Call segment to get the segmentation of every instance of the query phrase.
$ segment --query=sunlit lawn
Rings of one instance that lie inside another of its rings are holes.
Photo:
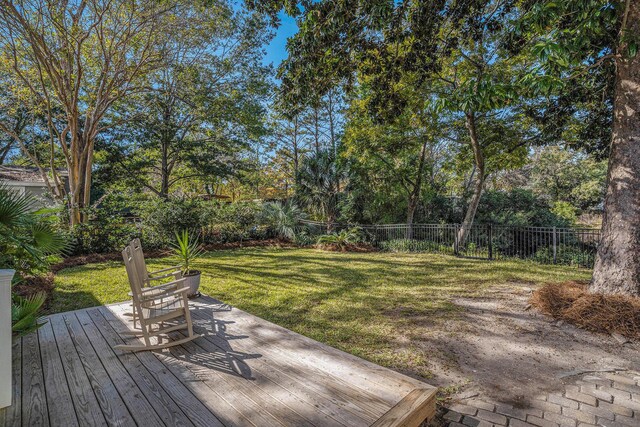
[[[210,252],[195,264],[203,273],[200,291],[244,310],[302,334],[383,365],[410,371],[428,377],[428,355],[406,346],[400,351],[394,343],[409,325],[407,319],[413,316],[426,316],[436,320],[456,315],[457,308],[451,301],[453,297],[463,295],[481,295],[490,286],[514,281],[540,283],[590,278],[590,271],[570,267],[540,265],[528,262],[492,262],[429,254],[367,253],[339,253],[308,249],[251,248],[229,251]],[[118,261],[66,269],[58,273],[50,313],[127,300],[128,284],[123,266]],[[175,259],[149,260],[150,270],[175,264]]]

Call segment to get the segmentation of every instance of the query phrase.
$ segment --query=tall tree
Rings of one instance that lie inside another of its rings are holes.
[[[385,170],[387,176],[394,181],[404,190],[406,207],[405,221],[408,226],[407,238],[412,238],[412,226],[416,210],[419,204],[424,182],[428,176],[432,176],[440,149],[445,145],[438,128],[438,113],[431,108],[427,107],[421,97],[414,97],[413,102],[408,104],[404,112],[396,117],[392,122],[376,123],[367,112],[366,90],[362,88],[359,92],[361,96],[352,100],[347,117],[348,122],[345,133],[344,150],[345,155],[354,162]]]
[[[479,131],[485,121],[500,115],[507,124],[514,109],[508,105],[515,100],[516,75],[509,70],[518,63],[518,58],[500,55],[501,46],[498,39],[508,30],[502,24],[513,12],[513,2],[508,0],[443,2],[385,1],[302,1],[300,10],[296,9],[297,3],[292,1],[274,0],[270,2],[249,2],[271,14],[279,7],[300,15],[300,31],[288,43],[289,56],[280,69],[284,98],[293,103],[326,93],[340,83],[349,88],[365,83],[372,94],[368,99],[368,111],[376,121],[392,121],[402,113],[410,99],[403,87],[408,82],[425,104],[441,99],[447,113],[463,120],[467,133],[466,138],[475,167],[473,190],[459,237],[460,242],[464,242],[474,219],[487,174],[486,152],[494,150]]]
[[[613,63],[615,76],[613,99],[613,120],[601,241],[599,245],[590,290],[597,292],[640,295],[640,56],[637,51],[640,44],[640,4],[633,0],[595,0],[589,1],[570,0],[562,2],[543,1],[539,2],[526,2],[527,13],[523,16],[522,34],[533,35],[533,50],[540,57],[540,65],[531,74],[529,83],[552,92],[560,92],[576,79],[589,74],[593,70]]]
[[[44,0],[24,1],[1,0],[0,5],[0,38],[3,60],[11,63],[17,90],[26,91],[38,99],[43,108],[52,145],[56,144],[63,154],[69,175],[69,203],[71,224],[87,220],[82,210],[89,205],[96,136],[102,131],[102,119],[114,102],[139,89],[139,79],[157,65],[160,54],[156,48],[159,36],[168,30],[161,25],[161,18],[171,3],[130,0],[115,2],[104,0],[85,0],[77,2],[52,2]],[[65,188],[53,168],[53,186],[63,193]]]
[[[259,15],[234,10],[228,1],[220,0],[206,5],[185,4],[168,13],[166,18],[172,22],[174,31],[162,40],[163,57],[159,69],[146,77],[148,90],[137,96],[131,96],[122,102],[108,119],[119,124],[106,134],[110,141],[106,146],[110,154],[102,172],[167,199],[173,187],[186,180],[216,180],[236,174],[247,164],[247,155],[253,142],[262,136],[264,112],[262,104],[269,88],[267,79],[271,70],[261,64],[262,56],[261,46],[269,40],[270,35],[264,20]]]

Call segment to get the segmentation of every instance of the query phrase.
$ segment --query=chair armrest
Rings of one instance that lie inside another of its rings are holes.
[[[146,296],[140,299],[140,303],[146,303],[174,296],[180,296],[187,293],[191,288],[187,286],[166,292]]]
[[[175,288],[186,280],[186,278],[180,278],[167,283],[151,287],[142,288],[141,293],[143,295],[147,294],[154,293],[162,294],[162,292],[158,292],[164,290],[169,291]]]
[[[181,265],[176,265],[174,266],[173,266],[158,270],[152,272],[148,272],[148,275],[151,276],[155,276],[156,274],[165,272],[173,270],[173,271],[180,270],[181,270]]]
[[[180,270],[178,270],[171,273],[158,276],[150,277],[152,276],[147,277],[147,281],[158,280],[167,279],[165,278],[172,277],[178,279],[180,278],[182,274]]]

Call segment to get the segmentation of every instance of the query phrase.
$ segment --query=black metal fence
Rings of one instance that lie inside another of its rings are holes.
[[[592,268],[594,264],[597,247],[600,237],[600,231],[596,229],[582,228],[529,227],[475,224],[470,227],[463,242],[460,238],[461,224],[386,224],[384,225],[359,225],[367,241],[383,250],[445,253],[460,256],[487,259],[525,259],[547,264],[561,264]],[[305,222],[317,233],[326,231],[327,224],[313,222]],[[337,231],[354,225],[335,224],[332,228]]]

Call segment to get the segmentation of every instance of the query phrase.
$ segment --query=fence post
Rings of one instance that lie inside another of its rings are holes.
[[[492,242],[493,238],[492,228],[492,224],[488,224],[487,226],[488,244],[488,259],[491,260],[493,259],[493,246]]]
[[[556,264],[557,262],[557,243],[556,230],[556,226],[554,226],[552,230],[553,236],[553,240],[552,238],[553,244],[553,264]]]
[[[9,407],[12,403],[12,335],[11,312],[11,282],[15,271],[4,269],[0,271],[0,408]]]

